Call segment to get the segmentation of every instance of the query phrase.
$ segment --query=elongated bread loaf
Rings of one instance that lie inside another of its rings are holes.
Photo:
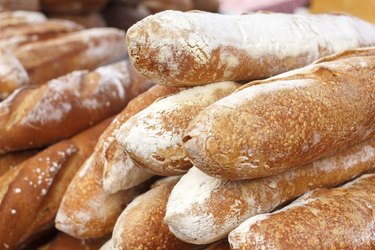
[[[8,170],[13,168],[20,163],[34,155],[39,151],[36,150],[30,150],[26,151],[22,151],[8,154],[0,156],[0,176],[8,171]]]
[[[50,80],[76,70],[84,70],[82,69],[92,70],[99,66],[124,59],[127,53],[124,41],[124,32],[113,28],[93,28],[87,30],[79,31],[70,33],[61,37],[33,43],[14,49],[15,54],[27,71],[33,84],[42,84]]]
[[[2,31],[0,35],[0,46],[9,49],[14,49],[20,46],[33,42],[54,38],[70,32],[77,31],[83,29],[82,26],[70,21],[64,20],[48,20],[42,23],[34,24],[27,24]]]
[[[229,241],[232,249],[364,249],[375,249],[375,221],[374,217],[375,199],[375,174],[369,174],[361,177],[339,188],[327,189],[319,189],[309,193],[287,206],[270,214],[263,214],[250,218],[229,234]]]
[[[120,250],[125,249],[170,249],[189,250],[194,249],[197,247],[177,239],[170,231],[167,225],[163,223],[167,201],[170,193],[173,187],[179,179],[178,177],[168,177],[170,178],[162,179],[157,185],[147,192],[139,196],[131,202],[127,208],[123,212],[118,219],[115,226],[112,237],[112,249]]]
[[[14,249],[19,248],[22,244],[46,229],[52,228],[55,216],[64,193],[73,177],[81,165],[91,153],[100,134],[106,128],[112,119],[108,119],[97,125],[77,135],[71,139],[62,141],[51,146],[13,168],[0,177],[0,237],[1,249]]]
[[[102,165],[98,164],[94,157],[91,155],[76,174],[65,193],[55,219],[55,225],[57,229],[74,237],[82,239],[99,238],[104,237],[111,233],[118,217],[129,202],[139,194],[144,192],[148,187],[147,183],[143,183],[131,189],[112,194],[104,192],[102,185]]]
[[[357,18],[345,15],[296,15],[276,13],[254,13],[247,15],[226,15],[202,12],[192,12],[166,11],[148,17],[137,23],[128,30],[126,39],[130,58],[137,70],[157,83],[178,86],[191,86],[229,80],[248,80],[261,79],[307,65],[320,58],[343,50],[375,45],[375,26]]]
[[[3,31],[9,28],[11,28],[27,24],[36,24],[41,23],[46,21],[47,19],[43,14],[39,12],[25,11],[6,11],[0,13],[0,30]]]
[[[45,245],[43,249],[37,249],[40,250],[99,250],[101,246],[105,243],[106,239],[105,238],[85,240],[78,239],[70,236],[61,232],[59,232],[55,238],[46,246]]]
[[[250,180],[230,181],[209,176],[194,168],[181,178],[173,190],[168,202],[165,221],[176,236],[185,241],[197,244],[207,244],[226,237],[228,233],[249,217],[262,213],[269,212],[286,202],[292,200],[310,190],[320,187],[332,187],[349,180],[356,176],[369,170],[375,170],[375,138],[354,146],[333,156],[328,157],[289,171],[273,176]]]
[[[267,80],[254,82],[245,85],[231,95],[218,101],[200,113],[188,127],[183,142],[188,155],[196,167],[208,174],[230,179],[248,179],[272,175],[282,172],[288,169],[300,166],[317,159],[333,154],[368,138],[375,134],[375,47],[341,53],[324,59],[310,66],[283,74]]]
[[[8,50],[4,49],[0,49],[0,68],[1,66],[0,75],[0,101],[10,95],[13,91],[22,86],[29,84],[29,78],[27,72],[17,58]]]
[[[116,117],[112,123],[104,133],[99,140],[97,147],[100,147],[97,152],[96,156],[98,160],[98,164],[103,164],[103,187],[106,192],[114,193],[121,190],[126,190],[139,184],[153,176],[147,169],[136,166],[124,150],[120,144],[118,144],[115,138],[122,124],[124,124],[128,119],[148,106],[155,101],[155,100],[177,92],[181,90],[180,88],[158,85],[151,88],[130,101],[126,108]]]
[[[0,154],[13,151],[30,148],[36,148],[50,144],[64,138],[67,138],[84,129],[122,110],[129,100],[146,90],[151,84],[147,82],[141,82],[133,85],[131,81],[132,75],[131,66],[129,62],[121,62],[115,64],[99,68],[91,72],[83,71],[77,71],[49,82],[43,86],[25,88],[18,90],[0,104]]]
[[[167,176],[172,175],[180,175],[184,173],[192,166],[184,151],[182,145],[182,138],[186,129],[191,121],[196,116],[205,108],[211,104],[235,91],[239,85],[233,82],[220,82],[203,86],[199,86],[184,90],[178,93],[159,100],[129,119],[120,129],[117,134],[116,139],[124,148],[133,161],[138,165],[148,169],[155,174]]]

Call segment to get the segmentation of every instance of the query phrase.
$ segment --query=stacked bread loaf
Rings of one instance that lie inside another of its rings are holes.
[[[13,43],[9,53],[14,57],[9,67],[20,68],[29,81],[39,84],[17,90],[0,104],[0,167],[4,166],[0,174],[0,249],[15,249],[25,246],[53,227],[60,231],[43,249],[61,249],[64,240],[68,249],[97,249],[103,243],[102,249],[286,249],[315,248],[375,249],[375,189],[375,46],[375,26],[354,17],[343,15],[309,15],[303,16],[269,13],[256,13],[240,16],[230,16],[197,12],[166,11],[146,18],[129,29],[126,38],[130,60],[99,67],[124,55],[125,36],[113,28],[67,32],[45,39],[42,31],[37,41]],[[28,59],[26,55],[32,53],[37,60]]]

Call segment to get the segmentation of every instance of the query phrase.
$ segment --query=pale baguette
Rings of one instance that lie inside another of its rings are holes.
[[[43,84],[47,81],[76,70],[84,70],[82,69],[92,70],[99,66],[124,59],[127,53],[124,41],[124,33],[118,29],[110,28],[93,28],[85,30],[69,33],[63,36],[43,41],[36,42],[19,47],[14,50],[15,54],[27,71],[30,77],[30,81],[34,84]]]
[[[3,31],[9,28],[11,28],[27,24],[36,24],[41,23],[46,21],[47,19],[42,13],[38,12],[26,11],[22,11],[19,10],[15,11],[10,11],[0,12],[0,30]]]
[[[107,119],[98,125],[79,134],[70,139],[59,142],[51,146],[13,168],[0,177],[0,237],[1,249],[14,249],[19,248],[26,242],[40,233],[53,227],[54,218],[64,193],[74,175],[86,158],[90,155],[101,132],[107,127],[111,120]]]
[[[99,164],[103,164],[103,187],[106,192],[114,193],[121,190],[126,190],[139,184],[153,176],[147,169],[136,166],[124,150],[120,144],[118,144],[115,138],[122,124],[126,122],[131,117],[153,103],[155,100],[177,92],[182,89],[179,88],[158,85],[151,88],[130,101],[126,108],[117,116],[105,132],[104,132],[99,141],[97,147],[100,147],[95,157],[98,159]]]
[[[125,61],[107,66],[101,67],[91,72],[83,71],[77,71],[49,82],[42,86],[23,88],[15,92],[0,104],[0,149],[0,154],[23,149],[36,148],[50,144],[64,138],[68,138],[78,132],[122,110],[129,100],[150,87],[150,82],[139,82],[133,85],[131,81],[133,77],[130,63]]]
[[[142,111],[130,118],[127,122],[122,125],[117,134],[116,139],[124,148],[133,161],[138,165],[151,171],[156,174],[165,176],[174,175],[180,175],[186,172],[191,167],[191,163],[187,157],[182,146],[182,138],[187,127],[192,120],[196,116],[205,108],[216,101],[228,95],[237,89],[239,85],[233,82],[219,82],[187,89],[159,100],[158,100]]]
[[[112,236],[112,249],[116,250],[129,249],[171,249],[188,250],[197,248],[197,247],[177,239],[170,231],[167,225],[163,223],[167,201],[170,193],[173,187],[179,179],[178,177],[170,177],[161,180],[150,190],[134,199],[122,213],[116,223]]]
[[[375,174],[367,174],[339,188],[325,189],[318,189],[311,192],[282,209],[269,214],[264,214],[252,217],[243,223],[229,234],[229,241],[232,249],[351,249],[371,250],[375,248],[375,221],[374,217],[375,199]]]
[[[249,179],[272,175],[297,167],[318,159],[335,153],[371,137],[375,134],[375,47],[344,52],[321,60],[310,66],[280,75],[267,80],[252,82],[239,88],[236,92],[218,101],[201,112],[188,127],[184,139],[184,146],[189,157],[196,167],[208,174],[230,179]]]
[[[176,236],[185,241],[197,244],[204,244],[213,242],[226,237],[228,233],[249,217],[271,211],[286,202],[292,200],[310,190],[320,187],[332,187],[349,180],[358,175],[370,170],[375,170],[375,138],[356,145],[351,148],[337,154],[289,171],[273,176],[250,180],[230,181],[209,176],[194,168],[181,178],[173,190],[168,202],[165,221]]]
[[[319,58],[348,49],[375,45],[375,26],[369,23],[352,16],[323,14],[319,15],[299,15],[276,13],[253,13],[246,15],[226,15],[203,12],[190,12],[166,11],[145,18],[131,27],[127,33],[127,44],[130,58],[137,70],[157,83],[175,86],[191,86],[223,81],[248,80],[261,79],[307,65]]]

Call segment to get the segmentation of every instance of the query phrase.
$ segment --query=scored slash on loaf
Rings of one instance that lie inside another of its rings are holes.
[[[157,83],[175,86],[193,86],[222,81],[251,80],[266,78],[286,71],[304,66],[322,57],[348,49],[375,45],[375,26],[352,16],[323,14],[319,15],[295,15],[276,13],[254,13],[246,15],[223,15],[196,11],[192,12],[165,11],[154,15],[147,17],[134,25],[128,30],[126,38],[130,58],[138,71]]]
[[[218,101],[201,112],[188,127],[183,140],[185,149],[190,159],[196,167],[208,174],[230,179],[249,179],[272,175],[297,167],[312,161],[335,153],[369,138],[375,134],[375,47],[349,51],[329,57],[307,67],[289,72],[263,81],[252,82],[240,88],[232,94]]]

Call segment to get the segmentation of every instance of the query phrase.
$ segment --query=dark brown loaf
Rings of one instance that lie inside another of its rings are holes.
[[[166,11],[145,18],[131,27],[127,33],[127,44],[130,58],[138,71],[157,83],[175,86],[190,86],[199,85],[222,81],[251,80],[264,78],[307,65],[320,58],[343,50],[375,45],[375,26],[371,24],[354,17],[343,15],[299,15],[275,13],[252,13],[248,15],[226,15],[203,12],[190,12]]]
[[[226,237],[228,233],[249,217],[259,214],[269,212],[283,204],[294,199],[308,191],[321,187],[332,187],[340,184],[368,171],[375,170],[375,137],[365,142],[356,145],[351,148],[332,156],[314,162],[299,168],[289,170],[277,175],[251,180],[230,181],[209,176],[194,168],[189,171],[177,184],[170,195],[165,220],[174,234],[182,240],[197,244],[207,244]]]
[[[327,189],[319,189],[309,193],[291,204],[270,214],[263,214],[250,218],[229,234],[229,241],[232,249],[348,249],[369,250],[375,248],[375,221],[374,217],[375,199],[375,174],[369,174],[361,177],[339,188]]]
[[[62,141],[51,146],[13,168],[0,177],[0,236],[1,248],[12,249],[19,247],[25,242],[42,231],[52,227],[56,213],[63,195],[72,178],[81,165],[90,154],[94,147],[98,137],[110,122],[110,118],[97,125],[79,134],[71,139]]]
[[[124,32],[113,28],[93,28],[86,30],[73,32],[61,37],[33,43],[15,49],[15,54],[27,71],[33,84],[42,84],[47,81],[76,70],[80,70],[85,69],[92,70],[99,66],[124,59],[127,53],[124,41]]]
[[[0,154],[13,151],[30,148],[37,148],[71,136],[80,131],[122,110],[129,100],[146,90],[151,84],[147,82],[137,82],[140,84],[131,84],[133,70],[128,61],[99,68],[91,72],[83,71],[76,71],[40,86],[20,89],[0,104],[0,150]]]
[[[184,146],[192,162],[205,173],[230,179],[249,179],[277,174],[291,168],[301,166],[312,161],[338,152],[370,137],[375,134],[375,47],[349,51],[323,59],[310,66],[283,74],[267,80],[252,82],[242,87],[232,94],[215,103],[201,112],[189,126],[184,138]]]

